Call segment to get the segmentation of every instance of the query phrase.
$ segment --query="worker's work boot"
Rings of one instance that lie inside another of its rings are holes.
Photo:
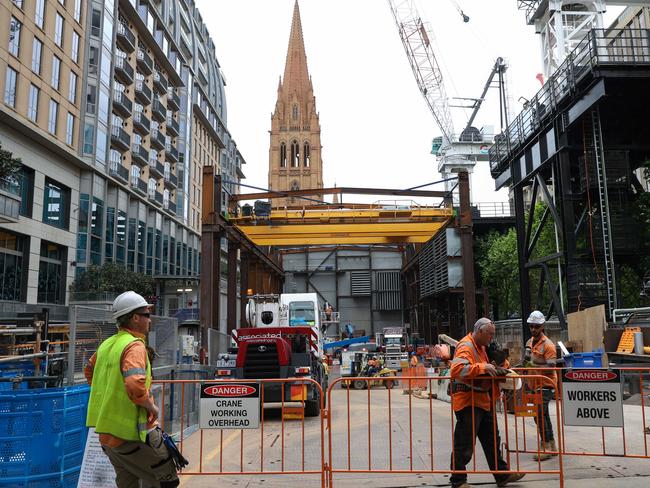
[[[552,457],[557,456],[557,450],[554,439],[553,441],[543,443],[543,451],[539,455],[535,454],[533,457],[534,461],[540,461],[540,462],[548,460]]]
[[[452,488],[471,488],[471,485],[467,483],[464,483],[460,485],[452,485]]]
[[[510,483],[512,483],[521,480],[525,475],[525,473],[513,473],[507,476],[507,478],[497,482],[497,487],[504,487]]]

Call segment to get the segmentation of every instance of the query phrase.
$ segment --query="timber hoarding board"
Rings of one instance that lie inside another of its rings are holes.
[[[623,414],[621,375],[619,370],[589,369],[563,370],[562,377],[562,390],[564,425],[571,426],[624,427]]]

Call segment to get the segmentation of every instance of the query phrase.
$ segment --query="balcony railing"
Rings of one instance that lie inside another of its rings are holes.
[[[168,87],[168,81],[158,70],[154,70],[153,75],[153,82],[154,86],[160,94],[166,94]]]
[[[167,145],[165,151],[166,149],[167,158],[174,163],[178,163],[179,159],[178,151],[173,145],[169,144]]]
[[[128,27],[126,23],[119,21],[117,24],[116,34],[117,32],[117,40],[119,44],[126,52],[131,53],[135,50],[135,37]]]
[[[143,112],[137,111],[133,113],[133,122],[134,128],[139,129],[140,134],[146,135],[150,133],[150,123],[149,119],[145,116]]]
[[[172,173],[165,175],[164,184],[174,189],[178,187],[178,180],[176,176]]]
[[[117,126],[111,126],[111,142],[114,146],[118,147],[123,150],[128,150],[130,146],[131,138],[129,134],[122,128]]]
[[[117,90],[113,90],[113,105],[114,111],[126,117],[130,116],[132,112],[132,103],[126,96],[123,92]]]
[[[129,176],[129,171],[123,166],[119,160],[110,160],[109,165],[109,174],[123,181],[124,182],[128,182]]]
[[[150,144],[157,149],[162,150],[165,148],[165,138],[159,129],[155,128],[150,131]]]
[[[128,85],[132,84],[134,77],[134,71],[127,61],[126,57],[116,56],[115,59],[115,74],[123,83]]]
[[[143,195],[146,195],[148,191],[148,185],[144,181],[139,178],[138,178],[133,179],[132,177],[131,182],[131,187],[138,192]]]
[[[164,106],[162,104],[159,99],[155,99],[153,102],[152,107],[152,113],[154,118],[160,122],[164,122],[166,117],[166,110]]]
[[[180,108],[180,98],[176,93],[172,87],[169,87],[167,91],[167,106],[170,108],[174,110],[179,110]]]
[[[178,136],[179,134],[179,124],[173,117],[167,116],[166,121],[167,133],[172,135],[174,136]]]
[[[148,195],[147,195],[149,199],[150,200],[160,205],[161,207],[163,204],[163,195],[159,192],[158,191],[149,189],[148,191]]]
[[[156,176],[160,178],[164,178],[164,165],[161,163],[157,161],[150,161],[149,166],[150,172],[152,176]]]
[[[131,147],[132,161],[137,164],[141,166],[147,165],[148,159],[148,153],[146,149],[139,143],[133,143]]]
[[[164,202],[163,201],[163,206],[166,211],[175,216],[177,208],[176,204],[170,201],[167,201],[166,206]]]
[[[136,80],[135,89],[135,96],[141,101],[143,105],[149,105],[152,100],[152,92],[150,88],[146,84],[144,80]]]
[[[152,73],[153,69],[153,61],[151,57],[147,54],[143,48],[138,47],[136,58],[137,59],[137,63],[141,71],[148,75]]]

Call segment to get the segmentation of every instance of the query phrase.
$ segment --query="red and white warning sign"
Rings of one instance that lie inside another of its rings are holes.
[[[205,429],[255,429],[259,427],[260,396],[260,383],[255,383],[201,383],[199,422],[200,428]]]
[[[623,412],[621,378],[620,371],[616,370],[590,369],[577,370],[563,370],[562,379],[562,388],[564,424],[572,426],[623,427]]]

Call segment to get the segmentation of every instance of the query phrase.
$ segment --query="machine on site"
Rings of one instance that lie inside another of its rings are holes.
[[[323,357],[323,332],[321,328],[318,297],[315,293],[299,293],[295,294],[252,295],[248,297],[246,309],[246,318],[250,327],[237,329],[232,333],[237,346],[237,352],[228,358],[221,358],[217,363],[217,376],[228,377],[240,379],[280,379],[285,378],[312,379],[319,383],[324,391],[327,387],[327,375],[321,361]],[[317,416],[320,411],[320,397],[318,389],[310,383],[296,381],[296,383],[264,383],[263,394],[264,403],[289,402],[304,402],[306,416]]]
[[[376,334],[376,343],[381,347],[385,354],[386,365],[391,368],[401,370],[401,365],[403,361],[408,361],[408,335],[403,327],[385,327],[382,332]]]

